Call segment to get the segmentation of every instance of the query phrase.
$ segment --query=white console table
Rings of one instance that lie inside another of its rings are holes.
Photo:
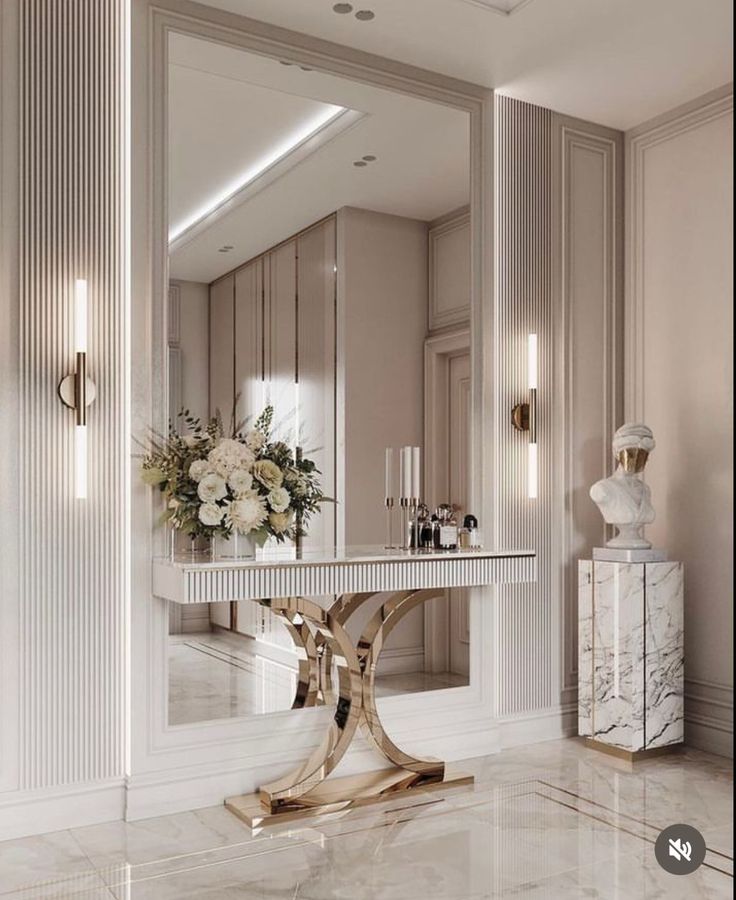
[[[184,559],[156,559],[153,564],[153,595],[181,604],[251,600],[269,608],[283,619],[300,652],[299,675],[293,708],[325,704],[335,705],[335,714],[321,744],[300,767],[280,779],[262,786],[258,794],[227,799],[226,807],[252,826],[341,809],[378,800],[402,790],[471,782],[472,776],[448,774],[442,760],[416,758],[397,747],[383,729],[376,705],[374,683],[378,658],[389,634],[411,609],[451,588],[535,581],[537,557],[532,550],[411,553],[361,546],[342,551],[309,551],[265,554],[253,560],[217,560],[202,563]],[[325,780],[343,756],[359,727],[393,764],[394,768],[367,775]],[[379,593],[388,595],[354,645],[344,628],[346,621],[362,604]],[[337,598],[324,606],[312,598],[326,596]]]

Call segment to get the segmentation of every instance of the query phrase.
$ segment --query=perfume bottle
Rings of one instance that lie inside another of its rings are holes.
[[[425,504],[421,504],[419,508],[417,523],[417,528],[418,540],[417,545],[419,549],[424,551],[433,549],[433,525],[428,508]]]
[[[464,517],[463,526],[459,529],[458,536],[458,545],[461,550],[479,549],[480,545],[480,533],[478,529],[478,520],[473,514],[468,514]]]
[[[458,530],[457,521],[452,507],[448,504],[442,504],[438,507],[439,531],[439,549],[446,550],[456,550],[458,543]]]
[[[429,512],[428,508],[424,503],[420,503],[416,508],[414,515],[409,524],[409,541],[408,545],[410,549],[418,550],[423,546],[422,541],[423,533],[429,520]]]
[[[436,512],[431,515],[429,526],[429,538],[430,542],[429,547],[431,549],[439,549],[439,529],[440,525],[437,513]]]

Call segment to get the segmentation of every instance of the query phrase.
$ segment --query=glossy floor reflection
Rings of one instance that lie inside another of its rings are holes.
[[[54,897],[135,900],[242,898],[257,900],[425,900],[479,900],[483,898],[612,898],[616,900],[728,898],[733,894],[731,761],[694,751],[637,763],[634,767],[566,740],[536,745],[462,763],[478,777],[474,786],[402,797],[345,814],[254,834],[221,806],[132,823],[113,823],[0,844],[0,896],[5,900]],[[680,877],[664,873],[655,860],[652,843],[663,826],[686,821],[703,831],[708,848],[705,864],[693,875]]]
[[[296,657],[290,662],[288,651],[278,647],[272,648],[273,657],[258,652],[258,643],[244,636],[218,631],[169,637],[169,724],[174,725],[274,712],[291,709],[296,687]],[[448,672],[438,673],[413,672],[390,674],[380,671],[376,680],[376,695],[380,697],[460,686],[468,684],[468,677]]]

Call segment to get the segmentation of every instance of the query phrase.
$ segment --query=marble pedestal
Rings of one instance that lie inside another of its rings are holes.
[[[599,747],[630,758],[681,743],[684,735],[683,565],[677,562],[640,563],[595,560],[579,561],[578,722],[579,734],[589,738]]]

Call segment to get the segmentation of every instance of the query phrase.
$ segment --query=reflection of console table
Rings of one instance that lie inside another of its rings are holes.
[[[259,794],[228,799],[226,806],[249,824],[256,825],[363,804],[410,788],[472,781],[469,776],[447,774],[443,761],[417,758],[396,747],[383,729],[376,705],[374,683],[378,658],[389,634],[410,610],[450,588],[532,581],[536,578],[536,557],[532,551],[431,553],[414,555],[377,548],[355,548],[345,552],[305,551],[299,559],[272,555],[254,560],[197,563],[159,559],[153,565],[153,593],[158,597],[183,604],[254,600],[282,617],[300,651],[298,686],[293,706],[297,708],[324,703],[335,705],[335,714],[320,746],[294,772],[261,787]],[[381,772],[324,781],[341,760],[359,726],[395,767]],[[384,591],[388,596],[366,625],[356,647],[345,632],[345,622],[365,601]],[[306,597],[338,596],[327,609]]]

